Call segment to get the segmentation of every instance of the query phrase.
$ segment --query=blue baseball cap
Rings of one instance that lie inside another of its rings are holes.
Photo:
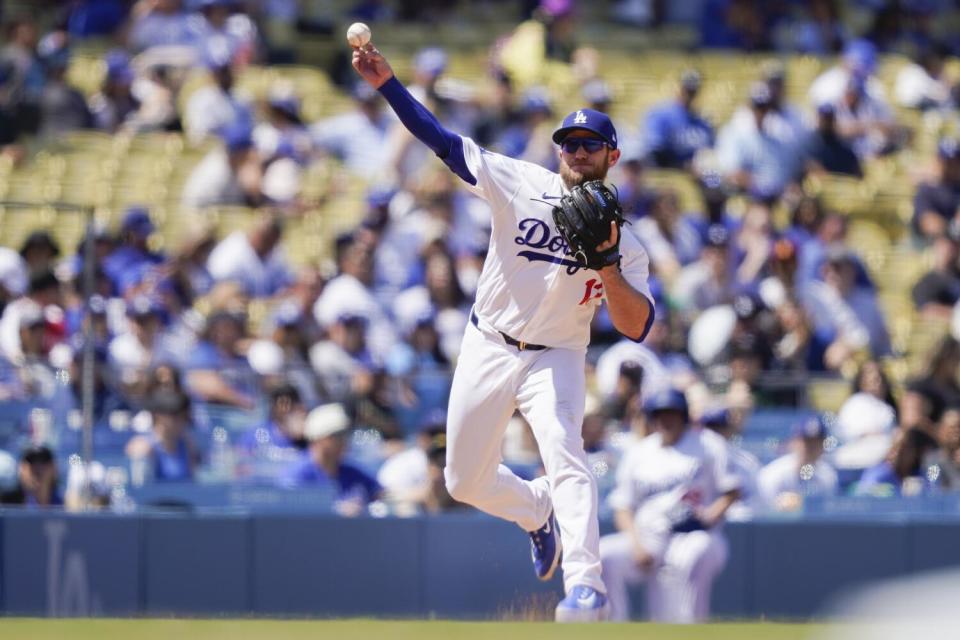
[[[875,45],[871,41],[864,39],[857,39],[850,42],[846,47],[843,54],[844,59],[854,74],[862,77],[866,77],[872,74],[876,68],[877,60],[877,50]]]
[[[597,134],[607,142],[611,148],[616,149],[618,145],[616,130],[609,116],[601,112],[590,109],[580,109],[566,116],[561,125],[553,134],[552,139],[556,144],[560,144],[571,131],[579,129],[590,131]]]
[[[722,427],[727,425],[730,421],[729,411],[725,408],[713,408],[703,413],[700,420],[701,424],[708,427]]]
[[[671,387],[667,387],[657,391],[645,399],[643,403],[643,412],[649,415],[662,411],[678,411],[687,414],[688,410],[688,406],[685,395],[679,390]]]
[[[147,208],[140,206],[132,206],[127,209],[122,222],[121,229],[122,232],[134,232],[145,236],[149,235],[155,230],[155,226],[151,220]]]
[[[822,439],[828,436],[828,428],[822,416],[814,416],[806,419],[795,425],[791,431],[792,438],[813,439]]]

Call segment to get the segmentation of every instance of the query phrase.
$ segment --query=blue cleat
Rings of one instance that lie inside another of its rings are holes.
[[[546,522],[541,528],[529,533],[531,540],[531,553],[536,575],[541,581],[547,581],[551,579],[560,563],[562,555],[562,547],[556,520],[552,511]]]
[[[572,588],[569,594],[557,605],[555,613],[555,621],[562,623],[595,622],[606,620],[609,616],[609,606],[607,596],[588,586],[579,585]]]

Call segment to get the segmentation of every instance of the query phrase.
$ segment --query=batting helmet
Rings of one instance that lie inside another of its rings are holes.
[[[681,412],[684,416],[685,421],[688,417],[688,405],[684,394],[679,390],[672,388],[667,388],[656,392],[652,394],[644,401],[643,406],[644,413],[650,416],[658,412],[672,410]]]

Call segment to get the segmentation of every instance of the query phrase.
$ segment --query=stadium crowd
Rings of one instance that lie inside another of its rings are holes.
[[[240,482],[288,488],[331,487],[342,515],[364,514],[373,503],[400,515],[460,508],[443,488],[444,416],[451,374],[487,248],[490,212],[400,126],[374,90],[340,75],[353,106],[339,114],[308,122],[295,86],[279,83],[258,103],[238,90],[236,79],[248,66],[292,62],[295,51],[281,34],[324,33],[329,24],[294,1],[184,0],[88,1],[43,4],[59,17],[44,35],[34,17],[4,15],[5,40],[0,55],[0,143],[5,160],[17,166],[31,163],[31,150],[81,128],[122,136],[165,131],[206,152],[183,186],[181,205],[197,225],[158,245],[156,218],[147,206],[133,206],[118,214],[116,228],[96,227],[91,256],[38,228],[18,246],[0,248],[0,411],[4,420],[3,503],[78,507],[115,502],[123,487],[158,482]],[[622,161],[612,176],[629,222],[650,256],[657,319],[643,345],[620,339],[602,310],[595,319],[589,359],[593,384],[582,435],[603,492],[611,491],[622,451],[647,432],[642,398],[669,386],[685,393],[692,421],[727,438],[744,490],[729,518],[800,508],[809,495],[924,495],[955,489],[960,481],[960,342],[946,334],[911,377],[893,382],[887,364],[897,353],[867,256],[848,240],[849,217],[831,209],[806,187],[811,177],[861,179],[868,164],[912,147],[912,131],[894,115],[912,109],[954,122],[959,94],[945,67],[960,43],[934,40],[931,20],[948,2],[859,2],[873,20],[858,38],[839,18],[838,2],[703,1],[701,46],[772,52],[727,122],[711,122],[698,111],[698,95],[714,79],[692,68],[676,76],[676,96],[618,125],[624,139]],[[528,18],[490,50],[490,94],[481,96],[448,75],[449,51],[424,48],[411,60],[409,86],[451,128],[495,151],[555,168],[555,98],[541,81],[557,63],[575,70],[584,105],[607,111],[617,100],[593,52],[576,44],[577,5],[571,0],[520,3]],[[913,222],[900,241],[912,252],[932,256],[932,268],[911,289],[917,314],[949,323],[960,296],[960,143],[944,136],[915,190]],[[304,192],[314,168],[334,163],[367,182],[366,213],[356,226],[335,236],[327,261],[293,267],[285,252],[289,224],[307,211]],[[73,48],[91,37],[110,37],[101,89],[86,96],[67,81]],[[360,1],[344,18],[381,22],[438,19],[449,3]],[[840,55],[809,87],[804,103],[789,101],[787,68],[774,54]],[[94,465],[78,465],[86,339],[94,341]],[[624,0],[610,5],[617,18],[650,29],[675,21],[687,3]],[[529,478],[539,473],[539,453],[521,416],[507,433],[503,461]],[[835,413],[811,415],[804,384],[819,377],[849,381],[850,391]],[[260,210],[254,223],[219,237],[203,213],[212,207],[237,205]],[[667,170],[686,176],[702,196],[703,210],[686,210],[677,190],[649,185],[647,173]],[[911,51],[890,95],[875,74],[883,53]],[[775,414],[790,423],[773,445],[753,417]],[[87,260],[94,260],[94,295],[86,300],[81,282]],[[531,228],[516,243],[535,246],[548,240],[543,229]],[[189,74],[208,79],[186,95]]]

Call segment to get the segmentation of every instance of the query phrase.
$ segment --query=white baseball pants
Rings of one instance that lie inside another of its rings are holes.
[[[628,587],[646,582],[648,614],[653,621],[671,623],[687,623],[704,622],[709,618],[712,583],[726,565],[729,551],[727,541],[719,530],[672,534],[658,565],[648,574],[638,567],[633,557],[632,544],[629,534],[621,533],[604,536],[600,543],[604,579],[607,586],[611,612],[610,621],[628,621],[630,617]]]
[[[565,590],[584,584],[604,593],[599,552],[598,498],[596,481],[588,466],[582,440],[582,425],[585,397],[585,350],[555,349],[521,351],[506,344],[500,334],[480,321],[480,328],[468,323],[451,388],[447,429],[446,486],[453,497],[487,513],[514,522],[527,531],[539,529],[554,509],[563,545],[563,569]],[[525,482],[501,463],[501,445],[508,421],[517,408],[532,427],[547,476]]]

